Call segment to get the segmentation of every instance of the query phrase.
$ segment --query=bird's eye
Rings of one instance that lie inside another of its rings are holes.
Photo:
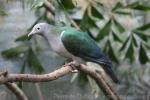
[[[37,29],[40,30],[39,26]]]

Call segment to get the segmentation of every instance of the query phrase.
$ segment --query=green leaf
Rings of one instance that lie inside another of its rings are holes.
[[[137,34],[143,41],[147,42],[148,41],[148,37],[145,35],[141,33],[137,33]]]
[[[145,43],[144,42],[144,46],[149,50],[150,50],[150,45],[149,45]]]
[[[88,24],[88,28],[94,27],[98,27],[97,26],[94,20],[90,17],[88,9],[87,10],[85,13],[84,18],[87,18],[85,20]]]
[[[101,3],[101,1],[97,0],[93,1],[96,2],[99,7],[104,7],[104,5],[105,4]]]
[[[136,6],[139,5],[139,1],[135,1],[137,2],[134,2],[130,4],[129,4],[125,7],[130,7],[131,8]]]
[[[111,20],[109,20],[100,31],[97,37],[96,38],[97,42],[98,41],[102,39],[107,35],[108,35],[111,30],[111,23],[112,25]]]
[[[93,94],[95,98],[98,97],[98,96],[100,92],[100,90],[97,83],[96,83],[94,79],[87,75],[88,81],[88,82],[91,87],[92,94]]]
[[[109,48],[108,44],[109,46],[109,41],[107,40],[104,46],[103,50],[104,52],[108,52]]]
[[[146,51],[144,47],[144,45],[143,47],[141,43],[139,53],[139,60],[141,64],[147,64],[145,63],[149,61],[148,55],[147,57]]]
[[[0,8],[0,16],[7,16],[8,15],[5,10],[1,7]]]
[[[125,29],[116,19],[113,19],[114,24],[116,28],[117,28],[120,33],[122,33],[126,30]]]
[[[21,67],[20,72],[22,75],[25,71],[26,63],[26,59],[25,59],[22,66]]]
[[[9,49],[1,52],[2,56],[8,58],[14,57],[18,57],[20,54],[24,54],[28,49],[29,47],[26,45],[19,45],[19,46],[12,48]]]
[[[149,11],[150,9],[150,7],[146,5],[142,4],[138,1],[133,3],[132,3],[126,6],[129,8],[142,11]]]
[[[125,15],[127,15],[131,16],[131,12],[129,11],[117,10],[113,12],[116,14]]]
[[[135,29],[137,30],[146,31],[144,30],[150,29],[150,23],[146,24]]]
[[[116,14],[125,15],[131,15],[131,12],[128,10],[124,8],[123,4],[122,4],[119,2],[112,8],[112,12]]]
[[[32,8],[39,8],[43,6],[44,2],[43,0],[33,0],[32,4]]]
[[[128,42],[129,42],[130,37],[129,35],[123,44],[119,51],[120,51],[124,50]]]
[[[91,8],[91,12],[93,16],[99,19],[103,19],[104,18],[102,14],[93,6]]]
[[[22,41],[27,41],[31,39],[32,38],[27,36],[29,35],[25,34],[15,39],[15,42]]]
[[[114,40],[122,43],[123,42],[117,34],[113,31],[112,32],[112,33]]]
[[[135,57],[134,56],[134,50],[133,43],[131,41],[130,44],[125,55],[125,58],[129,58],[131,63],[132,62],[133,62]]]
[[[94,20],[93,20],[89,17],[88,16],[88,20],[87,20],[89,25],[91,26],[89,27],[97,27],[97,26]]]
[[[133,35],[135,34],[132,34],[132,40],[133,44],[137,47],[138,45],[137,41],[139,40],[136,40],[135,36]]]
[[[84,31],[86,31],[88,28],[89,27],[88,23],[88,19],[87,15],[88,17],[87,8],[86,11],[85,11],[82,19],[80,25],[80,29]]]
[[[28,52],[28,59],[27,57],[29,67],[30,67],[37,72],[40,73],[44,71],[44,69],[36,55],[34,53],[32,49],[30,48]]]
[[[133,31],[136,35],[144,41],[147,42],[150,37],[150,35],[146,34],[145,34],[141,31],[135,31],[137,30]]]
[[[86,86],[84,85],[88,82],[87,75],[85,73],[81,72],[80,72],[78,76],[79,76],[78,81],[79,81],[79,85],[84,86]]]
[[[60,1],[63,6],[64,7],[66,8],[64,9],[73,9],[75,7],[73,1],[71,0],[60,0]]]
[[[86,9],[86,11],[84,13],[83,20],[81,22],[80,27],[82,30],[86,30],[92,27],[96,27],[97,29],[97,26],[94,20],[91,19],[88,14],[88,9]]]
[[[117,58],[111,45],[110,40],[108,43],[109,49],[108,50],[108,54],[111,60],[117,63],[119,63],[118,59]]]
[[[116,4],[112,9],[112,11],[115,11],[120,8],[123,8],[123,5],[119,2],[117,3]]]

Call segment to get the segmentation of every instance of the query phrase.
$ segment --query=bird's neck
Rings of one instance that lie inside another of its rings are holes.
[[[46,30],[45,28],[45,32],[44,36],[46,40],[47,40],[49,44],[52,48],[56,48],[58,44],[59,45],[60,44],[61,34],[65,29],[66,31],[66,27],[52,26],[48,26]]]
[[[47,41],[48,42],[50,46],[54,45],[54,42],[56,42],[58,38],[58,36],[54,34],[47,32],[45,32],[45,36],[44,36]]]

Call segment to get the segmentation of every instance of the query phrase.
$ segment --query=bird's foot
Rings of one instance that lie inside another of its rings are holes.
[[[0,72],[0,78],[2,76],[6,77],[8,75],[8,71],[3,71],[5,72]]]
[[[70,67],[72,67],[72,71],[70,72],[74,73],[77,73],[78,71],[74,65],[72,66]]]
[[[71,63],[68,63],[64,65],[63,66],[63,67],[70,66],[71,66],[72,70],[71,72],[76,73],[79,71],[77,70],[75,65],[74,62],[69,62]]]
[[[73,64],[73,62],[68,62],[70,63],[66,63],[66,64],[62,66],[64,67],[68,66],[72,66]]]

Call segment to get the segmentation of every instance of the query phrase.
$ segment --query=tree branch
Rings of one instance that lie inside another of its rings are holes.
[[[51,15],[55,15],[55,10],[54,6],[49,2],[51,1],[44,0],[43,6],[51,13],[53,14]]]
[[[20,100],[28,100],[26,96],[24,95],[23,91],[22,91],[18,88],[16,84],[9,82],[17,82],[21,81],[26,82],[46,82],[58,79],[58,78],[63,76],[67,74],[72,72],[72,67],[70,66],[65,66],[51,73],[41,75],[25,74],[8,74],[5,72],[0,73],[0,84],[5,84],[5,86],[9,88],[17,97]],[[100,71],[91,69],[86,66],[82,64],[81,65],[81,66],[76,67],[78,70],[83,72],[87,74],[93,78],[101,89],[105,95],[110,100],[120,100],[120,98],[110,84],[108,84],[108,83],[101,73]],[[43,5],[50,13],[51,11],[52,15],[56,14],[54,12],[55,8],[53,6],[49,1],[45,0]],[[79,28],[79,26],[75,23],[73,19],[70,18],[70,16],[68,16],[71,21],[72,25],[77,28]]]
[[[28,82],[46,82],[58,79],[58,78],[63,76],[71,72],[72,71],[72,67],[70,66],[66,66],[61,68],[57,70],[56,70],[51,73],[39,75],[27,74],[9,74],[6,76],[2,76],[1,74],[0,79],[0,84],[3,84],[9,82],[21,82],[19,81]]]
[[[58,78],[63,76],[67,74],[72,72],[72,67],[68,65],[69,66],[62,67],[59,69],[47,74],[38,75],[28,74],[9,74],[5,76],[4,75],[2,76],[1,74],[0,79],[0,84],[6,84],[8,82],[16,82],[20,81],[27,82],[46,82],[58,79]],[[120,98],[117,94],[115,90],[113,89],[111,85],[109,85],[105,78],[103,76],[100,71],[96,70],[93,69],[88,67],[88,66],[81,64],[80,66],[76,66],[76,67],[78,70],[83,72],[90,76],[94,79],[105,95],[109,100],[120,100]]]
[[[6,84],[5,82],[5,86],[15,94],[18,99],[19,100],[28,100],[28,99],[27,97],[24,93],[15,83],[11,83],[7,82]]]
[[[51,3],[50,1],[46,0],[44,0],[43,6],[46,8],[44,9],[47,9],[54,17],[55,13],[55,8]],[[70,19],[70,17],[65,11],[66,15],[70,21],[72,25],[78,29],[79,29],[79,27],[76,23],[71,17]]]
[[[95,80],[99,87],[103,92],[108,99],[111,100],[122,100],[120,98],[112,86],[107,82],[102,73],[98,70],[94,70],[82,64],[81,63],[80,67],[77,67],[77,69],[85,73],[90,76]]]
[[[39,100],[44,100],[44,97],[41,90],[40,85],[39,83],[35,83],[35,87],[38,95]]]

